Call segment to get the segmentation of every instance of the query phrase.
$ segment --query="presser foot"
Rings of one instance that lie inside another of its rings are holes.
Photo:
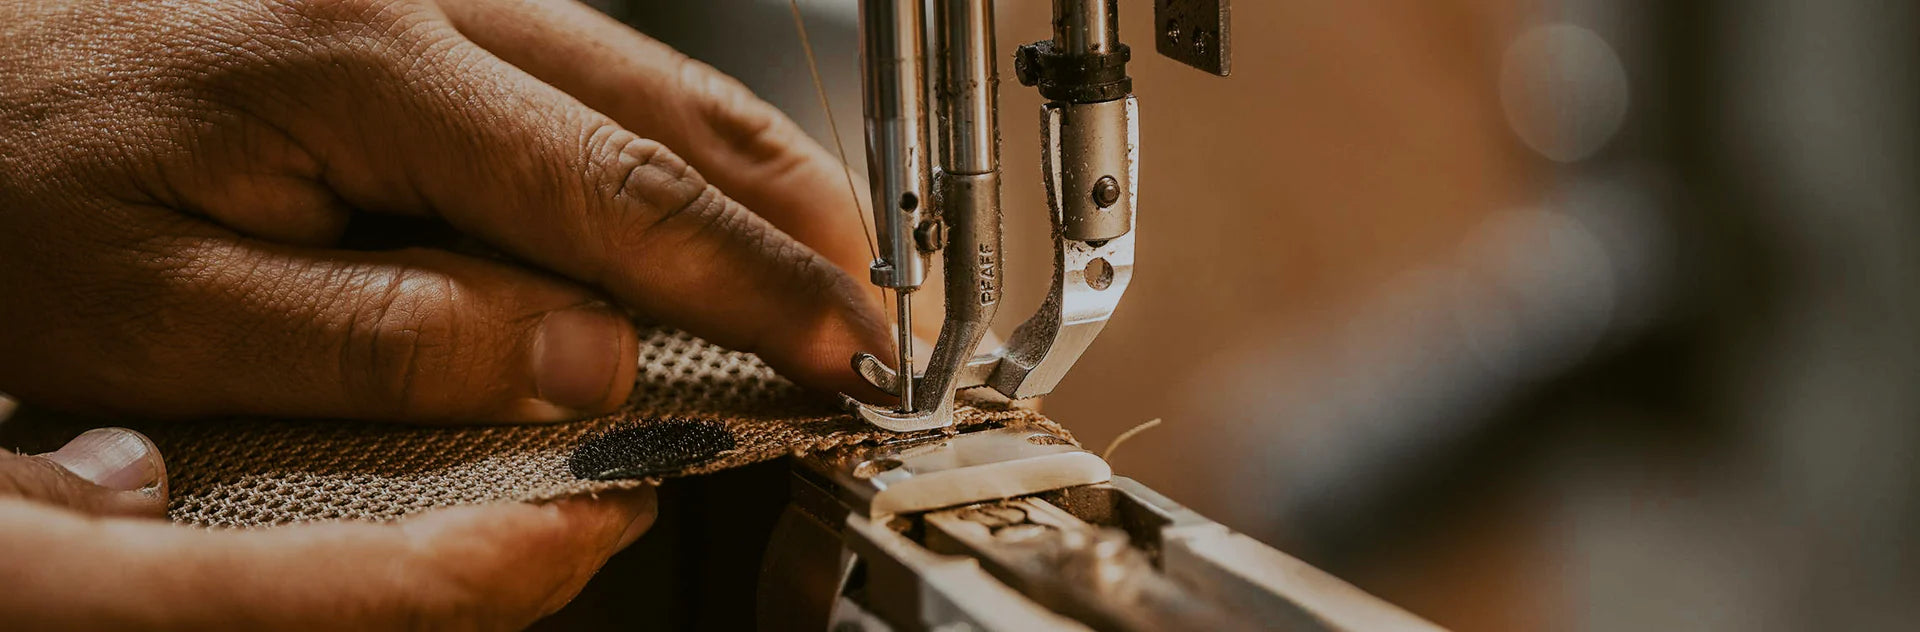
[[[897,394],[899,390],[899,373],[883,363],[878,357],[868,353],[858,353],[853,358],[854,371],[867,383],[889,394]],[[1002,360],[999,353],[973,356],[954,373],[953,390],[963,390],[987,386],[987,381]],[[931,373],[922,373],[915,376],[916,384],[927,384]]]
[[[885,429],[902,432],[942,428],[951,425],[958,391],[988,386],[988,379],[1002,362],[1001,354],[997,353],[973,356],[951,371],[936,369],[915,376],[916,385],[925,385],[928,393],[938,393],[939,404],[929,409],[914,411],[903,411],[872,406],[843,395],[843,402],[850,411],[867,421]],[[876,388],[890,394],[899,393],[900,374],[870,353],[859,353],[854,356],[852,362],[855,372],[865,381]]]
[[[930,384],[924,375],[916,375],[915,383],[939,387],[927,392],[937,398],[938,404],[917,410],[907,411],[874,406],[860,401],[850,396],[842,395],[842,402],[848,410],[871,425],[895,432],[913,432],[944,428],[953,425],[954,392],[943,384]],[[899,373],[881,362],[875,355],[861,352],[853,357],[852,364],[857,374],[874,387],[890,394],[899,395],[901,383]]]
[[[914,432],[939,429],[952,426],[955,398],[949,391],[940,400],[940,404],[934,408],[918,411],[901,411],[870,405],[848,396],[842,396],[843,402],[852,413],[867,423],[883,429],[895,432]]]

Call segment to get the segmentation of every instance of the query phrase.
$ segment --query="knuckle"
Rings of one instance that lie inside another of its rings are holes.
[[[690,93],[704,97],[693,99],[694,118],[710,131],[717,141],[752,165],[758,178],[767,179],[789,178],[808,169],[821,155],[805,149],[812,146],[812,140],[779,109],[757,96],[742,82],[699,61],[686,58],[681,61],[681,82]]]
[[[677,220],[685,226],[687,231],[697,234],[706,233],[753,233],[749,226],[751,214],[713,187],[705,187],[698,196],[673,210],[662,221]]]
[[[726,144],[741,151],[754,162],[763,163],[791,160],[793,142],[798,131],[783,114],[771,105],[757,97],[744,83],[700,61],[683,56],[679,58],[679,79],[687,93],[701,97],[693,99],[694,114]]]
[[[735,257],[740,253],[725,252],[731,248],[759,249],[761,238],[757,233],[755,222],[757,218],[713,187],[705,187],[699,195],[658,217],[645,234],[628,242],[670,256],[684,264],[715,261]],[[692,269],[717,269],[701,264],[693,265]]]
[[[671,209],[685,204],[705,188],[706,182],[687,161],[658,142],[616,128],[610,131],[595,134],[607,138],[602,144],[612,148],[613,157],[609,164],[617,166],[607,172],[606,192],[612,200],[632,200],[657,210]]]
[[[717,193],[687,161],[659,143],[609,125],[593,135],[590,152],[607,157],[591,162],[612,166],[599,172],[603,174],[597,189],[600,201],[585,206],[602,221],[586,221],[579,224],[594,229],[608,248],[627,247],[655,232],[656,228],[690,214],[711,213]]]
[[[449,343],[455,336],[453,319],[447,317],[447,308],[458,303],[459,288],[449,277],[409,268],[366,272],[349,281],[368,300],[351,310],[340,349],[342,382],[350,387],[349,399],[366,415],[408,415],[421,409],[429,392],[423,383],[430,379],[448,379],[454,377],[445,373],[460,370]]]

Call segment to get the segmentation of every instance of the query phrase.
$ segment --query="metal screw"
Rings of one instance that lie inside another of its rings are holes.
[[[922,221],[916,228],[914,234],[916,244],[921,251],[930,253],[940,250],[944,244],[944,223],[937,220]]]
[[[1112,176],[1103,176],[1094,185],[1092,191],[1093,201],[1101,208],[1106,208],[1112,206],[1119,200],[1121,193],[1117,180]]]

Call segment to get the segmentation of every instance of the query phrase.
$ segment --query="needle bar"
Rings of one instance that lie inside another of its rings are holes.
[[[912,358],[911,292],[903,288],[896,291],[896,305],[898,316],[898,358],[900,395],[900,404],[902,412],[911,412],[915,410],[914,395],[914,382],[915,376]]]

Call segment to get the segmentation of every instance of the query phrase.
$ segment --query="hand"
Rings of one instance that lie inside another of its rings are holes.
[[[193,0],[129,3],[0,1],[0,262],[0,389],[43,407],[155,417],[254,415],[409,420],[555,421],[608,410],[626,398],[635,372],[636,343],[628,311],[761,356],[784,376],[822,390],[863,392],[847,361],[858,350],[889,357],[890,337],[874,292],[842,271],[866,269],[863,233],[846,197],[842,168],[784,118],[735,82],[569,0]],[[511,257],[516,264],[419,248],[362,252],[341,247],[351,225],[382,216],[437,222]]]
[[[165,469],[157,450],[140,434],[122,428],[90,431],[51,454],[25,457],[0,450],[0,572],[0,609],[9,628],[332,629],[398,629],[418,626],[517,629],[569,602],[604,561],[639,537],[654,521],[654,495],[650,488],[542,504],[500,504],[442,509],[388,524],[323,523],[266,530],[200,530],[141,517],[163,515],[166,503]]]

